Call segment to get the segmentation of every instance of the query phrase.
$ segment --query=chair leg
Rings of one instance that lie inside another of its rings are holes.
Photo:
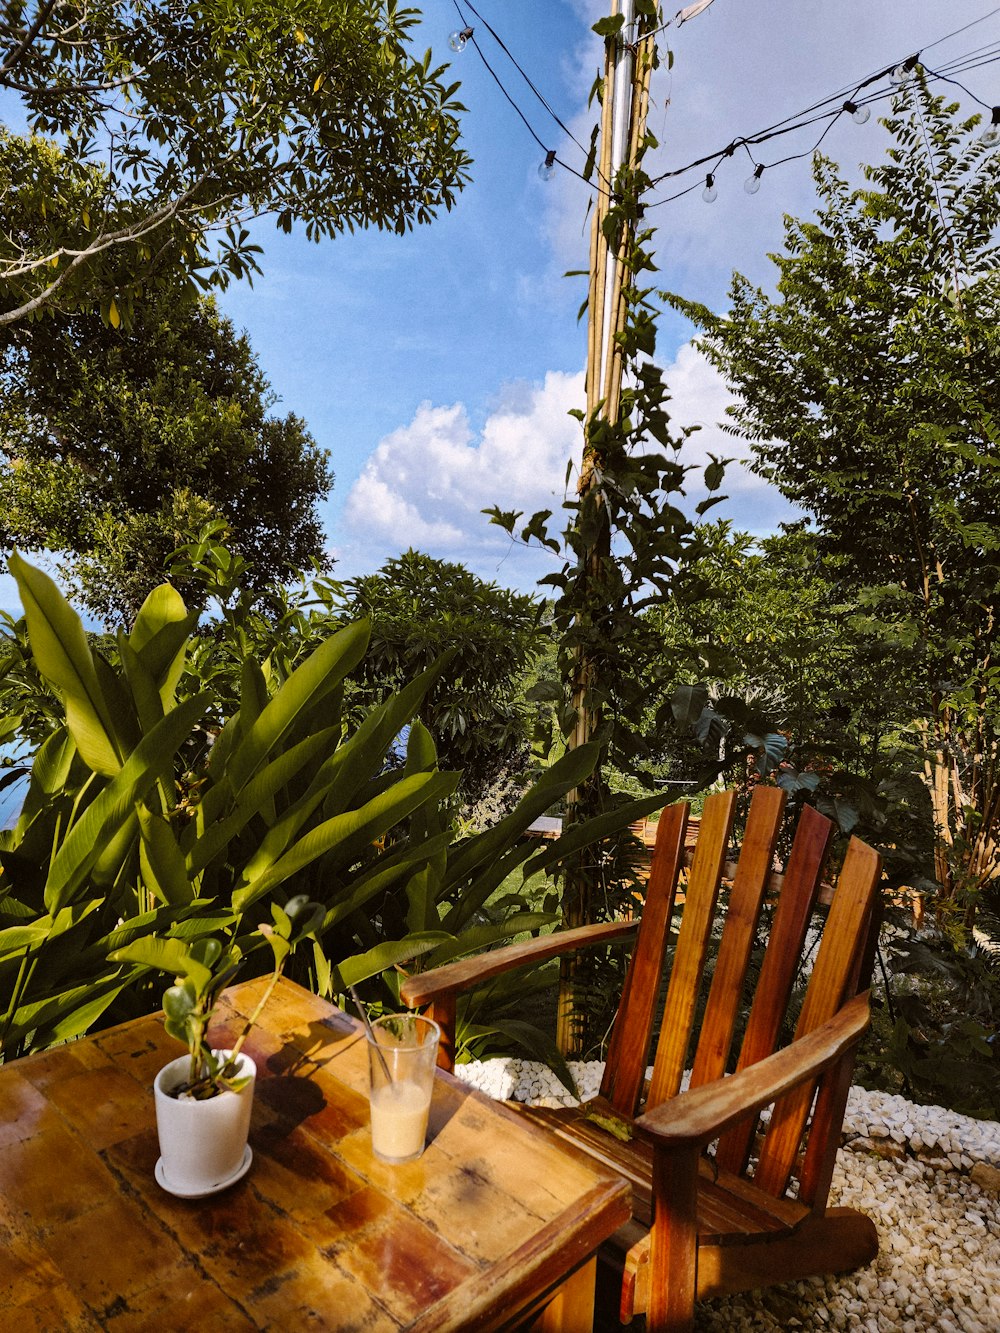
[[[810,1217],[792,1232],[777,1236],[774,1240],[751,1243],[701,1246],[698,1258],[698,1298],[702,1299],[789,1282],[811,1275],[845,1272],[868,1265],[878,1254],[878,1237],[874,1224],[866,1215],[850,1208],[831,1208],[824,1214]]]
[[[650,1288],[647,1318],[647,1333],[689,1333],[693,1326],[695,1297],[697,1288],[697,1221],[698,1149],[665,1150],[656,1145],[653,1157],[652,1177],[654,1208],[654,1222],[650,1237]]]

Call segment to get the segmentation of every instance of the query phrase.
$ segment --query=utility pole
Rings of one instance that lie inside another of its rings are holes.
[[[585,438],[578,493],[597,492],[600,504],[601,461],[593,445],[592,425],[598,421],[616,422],[619,417],[624,354],[617,338],[625,326],[626,308],[623,292],[626,278],[626,260],[633,237],[633,226],[625,224],[613,249],[604,225],[614,201],[614,189],[622,168],[634,169],[645,136],[655,47],[656,16],[644,15],[636,22],[635,0],[612,0],[610,16],[624,19],[619,32],[607,38],[597,174],[597,195],[591,221],[590,243]],[[572,749],[585,744],[596,734],[601,722],[599,706],[595,703],[596,665],[583,647],[577,653],[572,699],[577,719],[567,742]],[[582,866],[567,871],[562,904],[564,927],[570,928],[588,923],[593,915],[588,878]],[[557,1035],[558,1047],[568,1055],[576,1052],[572,997],[573,959],[568,957],[562,964]],[[598,583],[605,563],[611,559],[609,531],[587,554],[585,578]],[[572,824],[594,813],[588,806],[586,786],[568,793],[567,824]]]

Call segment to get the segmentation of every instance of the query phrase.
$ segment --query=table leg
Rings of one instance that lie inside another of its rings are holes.
[[[529,1327],[530,1333],[592,1333],[596,1280],[597,1260],[595,1256],[571,1275],[559,1288],[541,1313]]]

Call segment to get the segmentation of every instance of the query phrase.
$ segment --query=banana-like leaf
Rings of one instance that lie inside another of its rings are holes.
[[[428,968],[437,967],[458,958],[486,949],[521,934],[538,930],[545,926],[555,924],[559,919],[557,914],[524,912],[511,917],[501,923],[473,927],[456,936],[451,936],[435,950],[427,960]]]
[[[111,833],[93,864],[90,874],[91,883],[105,889],[110,889],[117,884],[123,871],[132,857],[138,833],[138,821],[133,810],[119,827]]]
[[[124,634],[118,634],[118,650],[123,670],[131,692],[133,704],[142,733],[147,733],[164,715],[164,705],[156,679],[147,668],[139,654],[134,650]]]
[[[184,670],[191,635],[197,625],[199,616],[197,611],[186,612],[182,598],[168,585],[162,585],[151,593],[143,609],[155,600],[152,613],[140,629],[140,620],[136,622],[129,640],[132,650],[136,652],[146,669],[156,682],[164,711],[170,708],[174,701],[176,688]]]
[[[5,1045],[14,1050],[26,1036],[32,1036],[34,1045],[39,1049],[60,1042],[68,1041],[85,1033],[107,1009],[121,991],[125,989],[141,974],[137,971],[130,971],[119,977],[99,979],[29,1004],[18,1007],[6,1034]]]
[[[432,950],[448,938],[444,932],[435,931],[410,935],[401,940],[383,942],[362,954],[353,956],[340,964],[334,971],[334,983],[337,989],[343,991],[400,964],[410,961]]]
[[[407,743],[405,767],[407,772],[426,771],[437,765],[437,753],[432,734],[420,719],[415,719],[411,725]]]
[[[169,627],[178,627],[191,619],[182,597],[169,583],[163,583],[152,590],[146,598],[135,619],[129,638],[131,649],[138,654],[143,654],[163,629]],[[152,662],[147,659],[146,668],[157,674]],[[185,629],[185,638],[189,631]]]
[[[40,671],[61,696],[65,707],[67,726],[84,760],[96,772],[111,778],[121,770],[123,759],[114,723],[99,684],[94,662],[81,622],[53,581],[13,552],[8,565],[16,581],[24,610],[32,651]]]
[[[302,714],[322,700],[362,660],[371,630],[367,622],[362,621],[348,626],[319,645],[283,684],[235,747],[225,768],[236,792],[252,779],[275,749],[288,739]]]
[[[588,777],[597,763],[601,747],[597,741],[569,751],[543,773],[510,814],[492,828],[470,839],[450,862],[446,882],[446,889],[468,878],[476,867],[503,854],[509,847],[554,801]]]
[[[475,877],[470,885],[462,890],[457,899],[443,920],[444,927],[457,935],[476,914],[480,912],[503,881],[531,856],[535,849],[532,842],[525,840],[516,844],[488,866],[485,871]]]
[[[260,666],[251,657],[247,657],[242,664],[241,679],[240,708],[239,712],[241,728],[244,733],[252,726],[269,702],[268,686]]]
[[[65,789],[69,781],[73,760],[77,753],[76,746],[65,727],[60,727],[45,740],[34,758],[28,790],[15,829],[15,841],[19,842],[35,816],[48,805],[48,798]]]
[[[661,793],[630,802],[603,815],[596,816],[583,823],[570,826],[559,838],[546,842],[524,868],[524,879],[538,872],[546,870],[586,846],[625,829],[631,824],[663,807],[671,798]]]
[[[170,823],[140,802],[137,807],[140,836],[139,854],[141,875],[148,889],[161,903],[179,906],[189,904],[195,896],[188,876],[187,867]]]
[[[381,794],[357,810],[346,812],[322,823],[303,837],[263,875],[242,887],[233,896],[233,908],[242,913],[253,902],[320,857],[336,848],[339,854],[331,866],[332,871],[356,858],[363,848],[405,818],[424,801],[445,799],[455,790],[457,775],[435,773],[404,778],[387,792]]]
[[[183,702],[170,712],[136,747],[117,776],[100,792],[71,830],[52,861],[45,889],[45,903],[52,913],[69,903],[80,890],[110,838],[133,813],[135,802],[144,798],[156,780],[164,754],[174,754],[208,704],[208,695],[198,695]]]
[[[95,650],[91,654],[99,686],[114,728],[114,734],[118,751],[122,758],[133,749],[140,736],[140,727],[135,705],[130,691],[101,653]]]
[[[285,853],[302,827],[322,803],[329,818],[347,809],[358,792],[371,783],[373,774],[381,768],[388,743],[398,730],[398,716],[409,717],[411,713],[399,713],[399,698],[371,711],[351,738],[340,746],[318,770],[299,799],[285,809],[262,839],[259,846],[244,868],[243,877],[248,882],[258,878]],[[422,695],[403,690],[404,706],[416,708]],[[387,790],[398,781],[398,774],[385,774],[383,790]],[[379,793],[371,792],[369,799]]]
[[[31,924],[11,926],[0,931],[0,960],[23,952],[46,939],[49,933],[50,922],[44,920]]]
[[[183,932],[188,926],[192,927],[193,937],[231,928],[235,920],[231,912],[218,917],[201,915],[211,907],[209,900],[194,900],[185,906],[178,908],[171,905],[162,905],[121,922],[109,933],[93,940],[78,956],[78,964],[81,971],[91,967],[99,970],[112,951],[124,947],[138,939],[153,935],[168,934],[177,938],[186,938]]]
[[[337,730],[330,728],[314,734],[279,755],[244,788],[236,801],[234,810],[223,819],[216,819],[212,808],[215,804],[213,797],[218,788],[210,789],[203,802],[212,820],[201,833],[195,825],[189,825],[181,839],[182,850],[186,853],[189,873],[193,876],[199,874],[220,854],[225,851],[231,841],[267,803],[271,802],[312,760],[333,748],[338,738]],[[231,791],[227,783],[225,790],[231,798]],[[317,794],[316,805],[322,796]]]
[[[339,900],[327,913],[320,930],[321,934],[348,917],[382,891],[411,871],[413,865],[447,851],[451,836],[450,829],[436,838],[415,844],[407,840],[398,851],[379,856],[375,864],[350,881],[350,896]]]
[[[407,928],[412,932],[424,931],[440,925],[437,909],[437,895],[441,881],[441,864],[425,865],[408,879],[406,887],[408,906],[406,921]]]
[[[437,682],[452,654],[446,654],[384,703],[371,711],[353,735],[338,749],[326,799],[326,809],[331,813],[348,807],[374,775],[382,769],[388,749],[403,727],[411,721],[429,691]]]

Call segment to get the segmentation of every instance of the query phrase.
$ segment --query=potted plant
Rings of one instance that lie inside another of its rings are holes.
[[[126,945],[111,955],[114,961],[144,965],[173,973],[176,980],[163,996],[166,1031],[186,1045],[189,1051],[161,1068],[154,1081],[154,1099],[160,1154],[155,1169],[156,1180],[167,1192],[193,1199],[223,1190],[245,1176],[253,1159],[248,1137],[256,1070],[253,1060],[242,1047],[271,995],[295,947],[323,921],[323,907],[300,896],[289,901],[284,908],[275,903],[270,906],[274,924],[262,923],[253,934],[270,945],[274,965],[263,993],[231,1049],[214,1049],[209,1042],[209,1030],[222,989],[232,982],[254,948],[244,950],[237,941],[207,936],[188,943],[176,938],[150,937]]]

